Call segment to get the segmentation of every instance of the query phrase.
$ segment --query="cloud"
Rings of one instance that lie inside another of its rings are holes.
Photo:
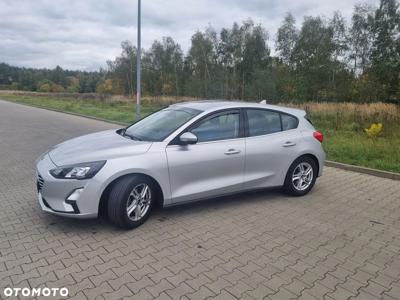
[[[52,68],[58,65],[70,69],[94,70],[105,66],[107,60],[112,59],[120,53],[120,43],[125,40],[129,40],[136,44],[137,0],[36,0],[1,0],[0,5],[0,61],[19,66]],[[319,1],[315,0],[217,0],[142,0],[142,46],[147,49],[154,40],[171,35],[186,51],[189,47],[192,34],[197,30],[203,30],[209,23],[218,30],[224,27],[230,27],[234,21],[241,21],[251,18],[257,23],[262,23],[269,32],[271,37],[270,46],[273,47],[274,36],[286,12],[292,11],[299,25],[305,15],[322,15],[329,16],[337,9],[349,20],[354,5],[360,0]],[[377,0],[365,0],[368,4],[377,5]]]

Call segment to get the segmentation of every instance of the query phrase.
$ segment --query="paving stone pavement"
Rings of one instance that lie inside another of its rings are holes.
[[[186,206],[156,211],[144,225],[132,231],[120,231],[105,220],[80,221],[60,218],[42,213],[37,205],[34,180],[34,161],[40,154],[51,146],[66,139],[86,133],[115,127],[115,125],[0,101],[0,298],[4,297],[4,287],[68,287],[71,299],[256,299],[400,299],[400,182],[327,167],[310,195],[299,198],[290,198],[278,192],[260,192],[217,199]]]

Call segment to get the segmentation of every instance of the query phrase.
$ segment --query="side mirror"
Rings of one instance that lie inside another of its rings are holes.
[[[180,141],[182,144],[183,145],[196,144],[198,140],[197,136],[194,134],[190,132],[185,132],[179,137]]]

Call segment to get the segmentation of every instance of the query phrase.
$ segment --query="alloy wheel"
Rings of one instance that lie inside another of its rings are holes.
[[[296,166],[293,172],[292,178],[292,182],[295,189],[299,191],[303,191],[307,189],[311,184],[312,183],[314,174],[313,173],[313,169],[311,165],[307,162],[302,162]]]
[[[135,186],[130,193],[128,198],[126,211],[129,218],[134,221],[138,221],[145,216],[150,207],[151,201],[151,189],[147,184],[143,183]]]

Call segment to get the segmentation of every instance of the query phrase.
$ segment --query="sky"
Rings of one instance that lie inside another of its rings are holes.
[[[0,62],[5,62],[12,65],[39,68],[53,68],[58,65],[65,69],[96,70],[106,66],[106,60],[112,60],[121,53],[121,41],[129,40],[136,46],[137,14],[137,0],[0,0]],[[189,50],[191,37],[196,30],[203,30],[210,24],[218,31],[224,27],[231,27],[234,21],[241,22],[249,18],[253,19],[255,23],[261,23],[270,34],[269,46],[273,48],[277,29],[280,25],[286,13],[290,11],[294,15],[299,26],[305,16],[324,16],[328,18],[338,9],[349,23],[354,5],[361,2],[376,6],[379,0],[213,0],[142,0],[142,48],[149,48],[154,40],[170,35],[185,51]]]

